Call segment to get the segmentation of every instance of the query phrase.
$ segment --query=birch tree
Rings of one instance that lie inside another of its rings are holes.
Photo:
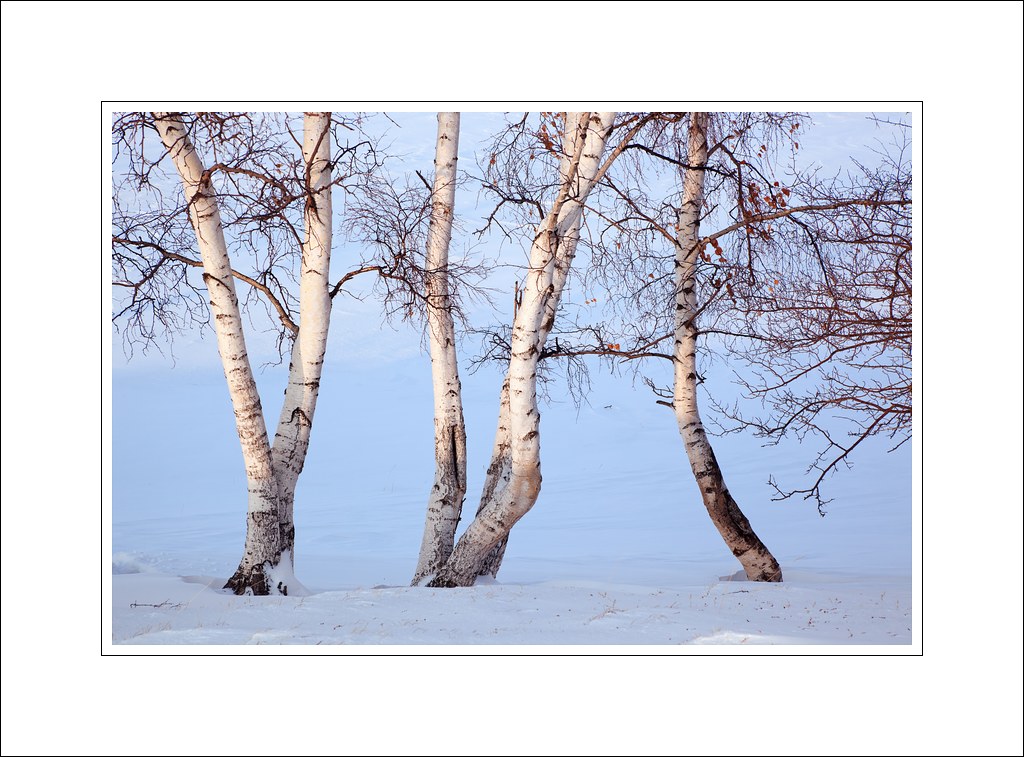
[[[512,435],[510,387],[510,370],[501,387],[497,427],[491,460],[488,466],[477,512],[477,517],[494,501],[498,491],[510,482],[512,471]],[[544,354],[544,346],[554,326],[561,298],[579,242],[582,217],[581,211],[565,230],[558,243],[561,253],[554,260],[550,283],[551,291],[558,294],[544,301],[544,312],[537,335],[537,367]],[[566,186],[572,181],[573,161],[587,132],[580,128],[570,128],[571,119],[583,114],[568,113],[566,117],[558,168],[559,186]],[[477,575],[496,577],[502,565],[510,534],[505,533],[493,546],[480,563]],[[517,322],[522,303],[522,294],[517,283],[513,312],[513,323]],[[577,173],[597,170],[591,163],[594,157],[587,157],[582,166],[575,169]],[[551,148],[550,136],[542,124],[540,138],[545,147]],[[586,197],[571,205],[582,210]],[[507,352],[512,355],[512,346],[510,342]],[[582,191],[582,185],[574,191]]]
[[[433,381],[434,417],[435,477],[428,501],[422,545],[412,584],[417,585],[445,564],[452,551],[466,491],[466,434],[456,348],[456,339],[448,274],[449,254],[454,216],[460,120],[460,113],[438,113],[435,171],[431,195],[431,210],[426,246],[425,275],[425,305]]]
[[[778,155],[781,146],[796,149],[800,117],[795,114],[687,114],[661,114],[636,143],[632,169],[605,180],[619,201],[603,218],[606,225],[593,243],[592,282],[606,286],[619,312],[620,321],[574,325],[551,357],[601,355],[619,364],[656,358],[672,362],[673,384],[667,391],[646,380],[673,410],[700,497],[717,529],[750,580],[780,581],[781,569],[729,491],[704,425],[699,394],[703,378],[699,359],[718,356],[755,366],[745,383],[752,395],[768,396],[831,362],[883,344],[888,357],[909,367],[909,350],[892,349],[909,318],[909,199],[907,180],[824,182],[791,168],[784,184]],[[837,381],[828,396],[811,386],[804,395],[790,392],[775,396],[782,419],[742,418],[720,397],[708,395],[718,418],[733,419],[769,438],[804,427],[826,407],[875,407],[879,412],[861,429],[868,434],[881,427],[875,421],[909,409],[909,380],[905,402],[881,407],[865,395],[872,382],[861,373],[860,392],[853,398],[849,381]],[[893,253],[893,265],[866,264],[859,248],[885,239]],[[658,166],[675,170],[681,184],[678,200],[656,191]],[[877,339],[882,310],[898,301],[897,291],[907,293],[882,331],[892,336]],[[892,362],[879,358],[856,367],[882,375]],[[659,242],[668,244],[672,256],[659,253]],[[658,347],[671,338],[671,352]],[[855,326],[862,317],[873,325]],[[874,318],[853,315],[873,311]],[[830,440],[829,447],[849,451]]]
[[[330,264],[332,244],[331,113],[307,113],[304,117],[302,154],[305,167],[306,197],[303,212],[305,231],[300,261],[299,292],[300,321],[290,360],[288,382],[272,449],[272,459],[279,488],[281,548],[293,567],[295,538],[294,515],[295,488],[306,459],[319,390],[327,344],[332,302],[330,295]],[[244,558],[239,570],[246,566]]]
[[[328,282],[331,240],[330,113],[306,114],[302,152],[306,168],[305,232],[300,269],[300,322],[290,364],[288,385],[273,446],[269,442],[261,403],[246,348],[240,309],[215,191],[209,175],[189,138],[180,115],[156,112],[155,127],[180,176],[200,252],[218,346],[234,411],[245,466],[248,490],[247,526],[243,558],[225,586],[238,594],[288,593],[292,572],[294,540],[293,506],[295,485],[304,463],[314,415],[326,343],[330,312]]]
[[[529,262],[511,332],[509,363],[501,399],[494,454],[484,487],[484,498],[476,516],[458,542],[449,559],[428,584],[433,587],[472,586],[490,558],[500,563],[501,544],[515,524],[535,505],[541,490],[540,447],[540,413],[537,394],[537,367],[547,337],[553,327],[562,293],[573,261],[584,207],[589,195],[640,125],[635,124],[621,144],[604,160],[605,147],[614,125],[615,113],[582,112],[565,114],[558,168],[557,194],[539,222],[530,248]],[[545,143],[553,149],[551,138]]]
[[[704,204],[704,180],[708,157],[708,114],[692,113],[690,117],[681,207],[678,212],[677,233],[675,243],[675,313],[673,363],[673,408],[693,474],[710,517],[729,548],[740,562],[748,579],[756,581],[782,581],[780,565],[757,535],[730,493],[701,420],[697,395],[697,355],[698,319],[701,307],[698,296],[696,275],[701,253],[700,222]]]
[[[295,538],[294,505],[296,486],[306,458],[323,369],[333,298],[353,276],[380,268],[366,264],[348,272],[332,286],[329,279],[333,220],[332,191],[377,165],[370,144],[346,144],[332,157],[332,114],[305,113],[300,142],[271,114],[203,114],[187,117],[179,113],[162,112],[151,114],[124,114],[115,125],[115,143],[127,159],[126,180],[115,190],[115,285],[130,293],[114,320],[125,328],[126,339],[141,340],[144,347],[155,342],[157,324],[171,331],[193,321],[203,325],[200,288],[190,282],[188,271],[201,268],[210,322],[216,338],[234,412],[247,478],[248,499],[244,553],[226,587],[240,594],[289,593],[301,589],[293,575]],[[269,438],[249,356],[236,280],[246,283],[250,297],[257,294],[279,321],[283,344],[290,344],[288,380],[273,442]],[[154,174],[164,157],[171,162],[184,193],[184,210],[168,205]],[[250,276],[234,267],[225,228],[234,229],[236,247],[262,269]],[[154,160],[147,156],[144,136],[149,129],[156,131],[165,153]],[[214,160],[205,166],[192,136],[201,131]],[[291,259],[297,260],[297,297],[287,288]],[[139,199],[148,187],[154,209],[143,210]],[[212,179],[222,175],[229,190],[219,196]],[[299,142],[297,156],[289,141]],[[188,253],[198,247],[198,260]]]

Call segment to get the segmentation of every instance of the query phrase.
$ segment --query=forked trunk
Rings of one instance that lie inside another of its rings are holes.
[[[740,562],[748,579],[756,581],[782,581],[782,573],[779,564],[753,530],[749,522],[729,492],[700,417],[697,394],[697,369],[696,360],[698,331],[697,320],[699,309],[696,274],[700,252],[698,246],[700,217],[703,205],[704,167],[707,162],[707,113],[693,113],[690,120],[687,167],[684,173],[683,199],[678,218],[676,249],[676,305],[674,353],[674,409],[689,461],[703,501],[714,524],[730,549]]]
[[[295,486],[305,460],[325,352],[331,305],[327,287],[331,241],[331,218],[330,113],[306,113],[303,152],[306,168],[305,240],[303,244],[300,277],[300,327],[292,351],[288,384],[273,447],[269,442],[261,404],[246,350],[238,300],[214,189],[179,115],[156,113],[156,127],[182,179],[186,199],[201,254],[217,340],[235,416],[248,482],[248,513],[244,555],[225,587],[239,594],[288,594],[290,587],[299,588],[292,571],[294,543],[293,507]]]
[[[513,325],[510,362],[507,376],[510,459],[507,484],[498,480],[491,500],[483,505],[472,523],[460,539],[448,561],[431,582],[429,586],[448,587],[473,585],[489,556],[508,535],[511,529],[534,505],[539,495],[542,481],[540,465],[540,417],[536,391],[537,366],[546,337],[552,327],[562,289],[576,244],[562,244],[577,231],[586,198],[595,184],[607,137],[611,130],[614,113],[579,113],[566,115],[566,143],[575,147],[567,166],[564,160],[559,195],[539,229],[530,252],[530,268],[523,287],[523,297]]]
[[[460,118],[460,113],[439,113],[434,176],[426,255],[426,307],[434,396],[435,454],[435,477],[429,497],[421,549],[412,584],[417,585],[444,565],[452,551],[466,491],[466,439],[448,275],[448,262],[454,212]]]

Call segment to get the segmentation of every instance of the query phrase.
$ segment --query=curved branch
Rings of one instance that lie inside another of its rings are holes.
[[[328,296],[333,299],[341,290],[346,283],[359,275],[366,273],[375,272],[383,276],[386,274],[382,266],[366,266],[361,268],[350,271],[343,276],[339,280],[331,290]]]
[[[231,270],[233,277],[242,281],[264,294],[274,307],[283,325],[294,334],[298,333],[299,327],[293,321],[284,305],[274,294],[268,286],[232,268]],[[203,268],[202,262],[170,251],[155,243],[115,236],[111,238],[113,243],[137,247],[154,249],[166,259],[173,260],[192,267]]]

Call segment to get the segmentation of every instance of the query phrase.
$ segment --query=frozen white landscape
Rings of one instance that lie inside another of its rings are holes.
[[[718,455],[733,493],[783,567],[784,584],[748,583],[702,507],[670,409],[659,406],[646,388],[596,371],[589,403],[577,409],[557,384],[542,420],[543,490],[538,504],[514,530],[499,579],[464,589],[410,588],[433,466],[429,359],[417,353],[416,338],[387,330],[378,337],[406,346],[395,359],[342,359],[328,367],[310,453],[298,493],[296,575],[308,591],[307,596],[237,597],[220,589],[239,560],[245,525],[245,481],[222,377],[211,354],[208,369],[142,359],[115,375],[112,624],[113,652],[130,645],[624,645],[717,645],[880,645],[905,654],[914,640],[911,545],[911,465],[909,445],[889,455],[881,441],[829,482],[834,499],[823,519],[810,501],[771,502],[767,476],[799,480],[809,447],[761,448],[755,440],[731,436],[717,439]],[[463,525],[473,513],[492,444],[499,373],[487,367],[464,377],[471,475]],[[279,395],[280,370],[267,369],[262,388],[266,405]],[[339,336],[340,351],[370,349]]]

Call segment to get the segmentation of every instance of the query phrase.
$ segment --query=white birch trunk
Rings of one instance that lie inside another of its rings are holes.
[[[281,549],[294,561],[294,492],[307,454],[327,344],[331,309],[329,290],[329,270],[332,240],[331,113],[305,113],[304,120],[303,156],[306,167],[306,198],[304,217],[306,237],[302,247],[299,287],[300,324],[291,355],[288,382],[273,445],[273,465],[279,488]]]
[[[506,537],[511,529],[535,504],[541,489],[539,410],[536,393],[536,374],[539,357],[553,324],[562,290],[575,250],[575,243],[563,244],[578,228],[586,198],[593,187],[615,113],[566,114],[567,144],[577,145],[568,170],[563,172],[559,196],[539,228],[530,252],[530,268],[523,287],[523,298],[513,327],[510,363],[508,371],[510,468],[507,483],[497,488],[491,501],[484,505],[458,543],[448,562],[429,585],[443,587],[472,585],[492,550]],[[574,142],[570,132],[578,127],[585,130],[585,138]]]
[[[213,186],[179,116],[167,113],[156,113],[156,128],[181,178],[191,221],[195,231],[203,264],[203,278],[208,290],[214,330],[232,404],[246,472],[248,491],[248,510],[245,552],[237,571],[225,586],[239,593],[267,594],[276,591],[287,592],[287,586],[273,586],[270,573],[282,559],[279,525],[279,492],[259,396],[247,354],[239,306],[217,201]]]
[[[466,490],[466,440],[448,276],[448,261],[454,213],[460,118],[460,113],[439,113],[434,178],[426,253],[426,305],[434,397],[435,455],[435,478],[428,500],[426,519],[420,553],[412,584],[417,585],[444,565],[452,551]]]
[[[477,514],[493,500],[500,487],[508,482],[511,472],[511,446],[509,412],[509,385],[507,377],[502,388],[496,439]],[[554,295],[547,300],[538,339],[542,348],[554,325],[557,309],[574,257],[579,235],[581,216],[578,216],[565,235],[559,247],[560,252],[554,263],[551,282]],[[567,128],[563,140],[563,156],[560,167],[561,182],[571,182],[571,165],[581,133],[580,128]],[[478,575],[496,577],[502,564],[509,538],[507,533],[496,544],[483,560]],[[596,167],[592,168],[581,159],[581,172],[592,170],[596,171]]]
[[[781,567],[756,534],[726,487],[722,473],[702,423],[698,407],[696,354],[699,330],[696,322],[700,306],[696,276],[699,258],[699,224],[703,203],[707,142],[708,117],[706,113],[692,113],[690,121],[687,162],[688,168],[684,171],[682,204],[678,215],[676,249],[676,294],[674,352],[674,410],[692,470],[708,513],[728,546],[742,565],[748,579],[758,581],[782,581]]]

